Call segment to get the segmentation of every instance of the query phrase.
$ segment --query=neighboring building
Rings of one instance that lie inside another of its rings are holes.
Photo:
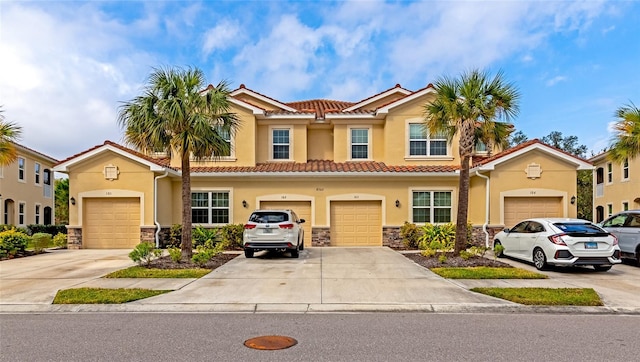
[[[595,222],[600,222],[612,215],[621,211],[632,209],[640,209],[640,156],[633,159],[628,159],[621,163],[612,161],[608,157],[608,153],[604,152],[591,158],[589,161],[593,163],[595,168],[593,179],[594,190],[593,203],[593,213]]]
[[[55,201],[54,192],[53,167],[58,161],[34,150],[18,144],[14,144],[17,151],[17,160],[8,166],[0,166],[0,223],[24,227],[31,224],[41,224],[48,225],[54,223],[54,209]]]
[[[315,100],[283,103],[242,86],[231,93],[233,110],[242,121],[241,129],[229,141],[232,147],[229,155],[217,161],[209,160],[192,163],[192,208],[194,225],[214,227],[230,223],[244,223],[255,208],[291,208],[303,219],[307,245],[331,246],[400,245],[399,229],[405,221],[421,224],[456,222],[459,174],[458,141],[448,142],[444,136],[424,131],[422,126],[424,106],[436,93],[431,85],[414,92],[397,86],[356,103],[327,100]],[[70,181],[69,244],[71,248],[131,248],[141,240],[153,241],[158,224],[160,244],[171,226],[181,221],[180,158],[175,155],[145,155],[109,141],[64,160],[54,167],[55,171],[68,173]],[[491,156],[485,151],[478,151],[471,173],[469,221],[475,226],[474,238],[478,244],[487,240],[481,229],[485,223],[491,233],[528,216],[576,217],[576,207],[571,201],[576,194],[576,171],[593,167],[587,162],[534,140]]]

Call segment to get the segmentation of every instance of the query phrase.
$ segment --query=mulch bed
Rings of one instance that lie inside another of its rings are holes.
[[[151,261],[149,268],[166,269],[187,269],[196,268],[215,269],[223,265],[238,256],[240,254],[231,254],[223,253],[215,256],[208,262],[202,266],[194,263],[191,260],[187,261],[182,261],[179,263],[174,262],[169,256],[165,256]]]
[[[32,256],[40,254],[47,253],[46,251],[42,251],[37,253],[34,251],[30,250],[26,250],[26,251],[16,253],[16,254],[9,257],[4,257],[0,258],[0,262],[2,260],[7,260],[25,257]]]
[[[475,267],[482,266],[511,268],[512,266],[506,263],[483,257],[471,257],[466,260],[460,257],[453,257],[453,253],[446,253],[447,258],[445,262],[443,263],[438,259],[440,254],[432,257],[425,257],[417,253],[405,253],[404,256],[412,260],[416,263],[426,268],[451,267]]]

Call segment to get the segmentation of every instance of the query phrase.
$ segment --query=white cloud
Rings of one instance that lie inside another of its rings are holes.
[[[206,56],[217,49],[225,49],[235,44],[242,39],[238,39],[241,29],[238,23],[228,20],[223,20],[214,27],[205,32],[204,38],[203,51]]]
[[[567,80],[567,77],[565,76],[556,76],[552,78],[547,80],[545,83],[547,86],[553,86],[558,83],[561,82],[563,82]]]

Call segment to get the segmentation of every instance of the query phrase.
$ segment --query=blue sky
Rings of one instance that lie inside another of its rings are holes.
[[[24,127],[21,143],[60,160],[108,140],[122,142],[122,133],[116,122],[119,104],[138,95],[153,66],[196,66],[204,70],[210,83],[228,80],[234,89],[242,85],[284,102],[321,98],[356,102],[398,84],[415,91],[444,75],[455,76],[468,69],[481,68],[493,73],[499,70],[521,90],[521,112],[513,124],[530,138],[541,138],[553,131],[575,136],[595,154],[608,145],[614,109],[631,101],[640,105],[640,1],[416,1],[121,1],[3,1],[0,6],[0,100],[6,118]]]

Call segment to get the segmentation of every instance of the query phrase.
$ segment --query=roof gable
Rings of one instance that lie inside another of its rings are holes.
[[[430,82],[426,87],[414,92],[411,94],[403,98],[390,103],[379,108],[378,107],[377,114],[387,114],[392,109],[408,103],[420,98],[429,94],[433,94],[436,92],[434,87]]]
[[[281,102],[267,96],[246,88],[244,84],[241,84],[239,88],[231,92],[230,96],[243,101],[247,96],[270,105],[276,108],[281,109],[285,111],[296,112],[297,110]],[[244,101],[248,104],[250,102]]]
[[[389,97],[396,96],[402,98],[412,93],[409,90],[402,88],[400,84],[396,84],[395,87],[389,89],[360,101],[343,110],[343,111],[347,112],[356,110],[361,109],[367,106]]]

